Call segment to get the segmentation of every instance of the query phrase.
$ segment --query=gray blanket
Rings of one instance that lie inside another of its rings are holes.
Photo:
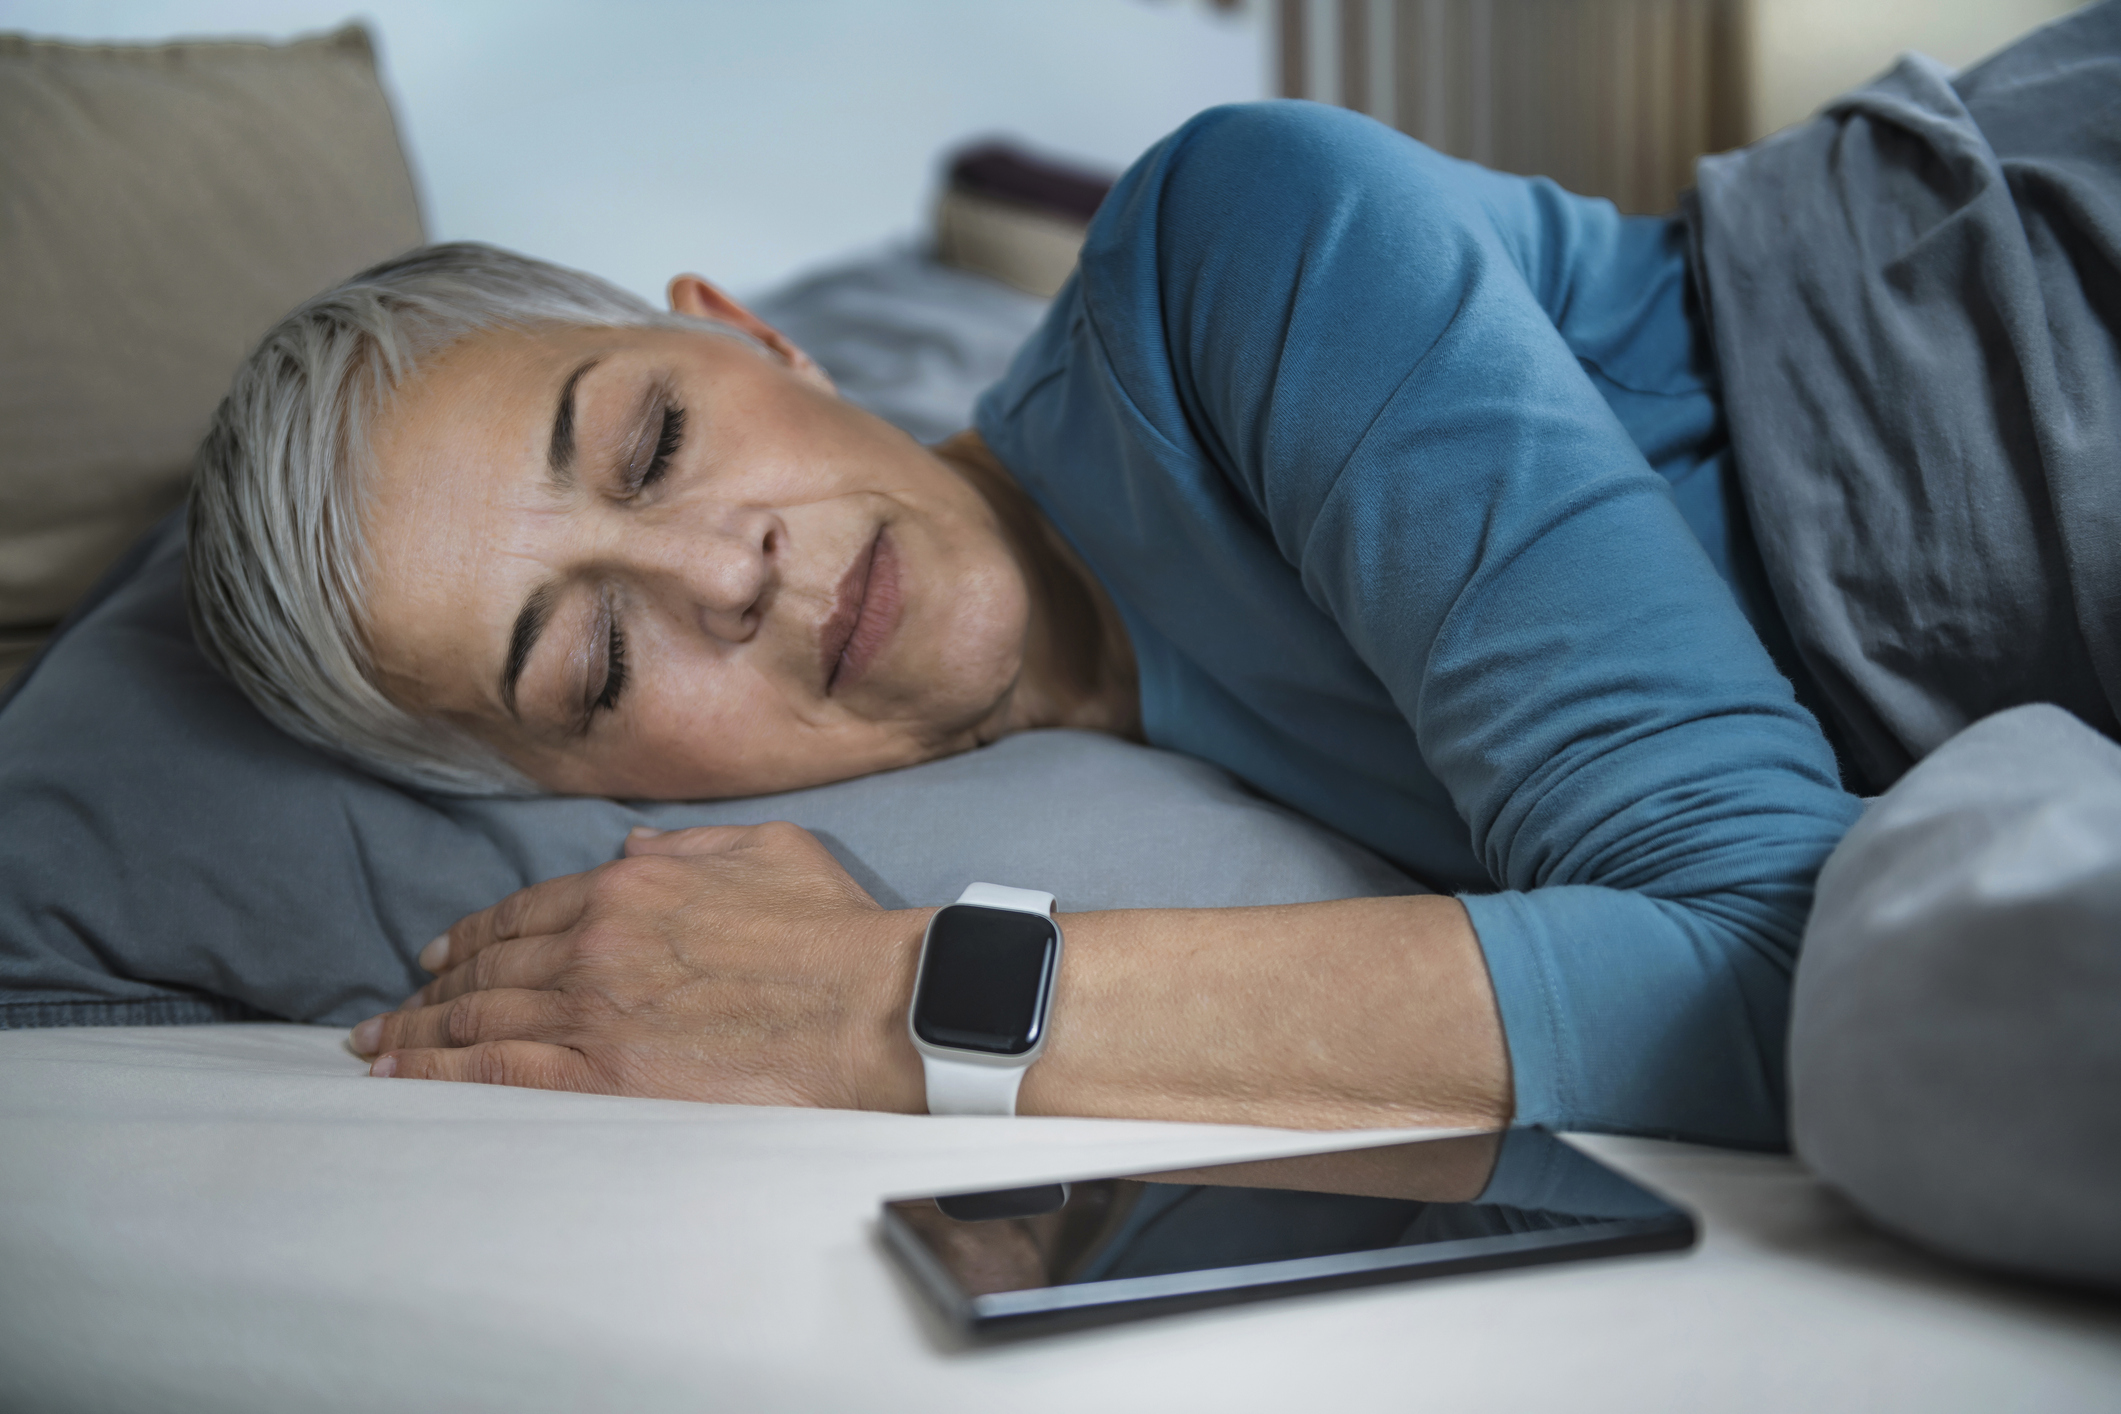
[[[2021,702],[2053,701],[2110,736],[2121,722],[2121,356],[2121,0],[2083,9],[1959,75],[1916,55],[1807,122],[1748,149],[1703,161],[1690,213],[1745,500],[1774,592],[1847,756],[1853,785],[1875,793],[1967,723]]]

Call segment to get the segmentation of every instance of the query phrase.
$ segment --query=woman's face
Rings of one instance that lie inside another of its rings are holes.
[[[701,281],[672,283],[677,308],[739,322],[775,346],[765,352],[719,334],[678,330],[573,329],[476,335],[436,359],[376,420],[364,524],[371,554],[366,629],[385,692],[410,711],[467,725],[545,787],[564,793],[692,799],[790,789],[933,758],[998,736],[1023,660],[1030,608],[1026,577],[986,501],[959,472],[899,431],[842,401],[801,354]]]

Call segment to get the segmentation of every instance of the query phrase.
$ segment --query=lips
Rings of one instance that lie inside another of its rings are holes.
[[[825,694],[831,695],[856,683],[874,660],[896,623],[901,600],[896,559],[888,535],[881,529],[845,573],[835,593],[833,609],[821,629],[820,642]]]

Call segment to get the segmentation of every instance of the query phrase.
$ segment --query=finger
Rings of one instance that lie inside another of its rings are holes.
[[[356,1052],[369,1056],[400,1048],[465,1047],[496,1040],[560,1040],[570,1015],[567,997],[560,992],[520,989],[468,992],[444,1003],[407,1011],[392,1011],[365,1021],[353,1029],[351,1040]]]
[[[747,826],[706,826],[660,832],[646,826],[638,826],[625,838],[624,851],[629,858],[644,855],[692,855],[725,853],[739,846],[755,827]]]
[[[418,962],[434,973],[464,962],[488,945],[524,937],[562,932],[580,918],[589,897],[589,874],[576,874],[550,879],[510,895],[488,908],[464,917],[422,950]]]
[[[427,984],[397,1009],[405,1012],[445,1002],[467,992],[502,989],[548,989],[555,985],[577,953],[566,934],[513,940],[489,945]]]
[[[575,1091],[608,1091],[583,1054],[569,1047],[525,1041],[497,1041],[459,1049],[410,1049],[393,1051],[377,1058],[369,1072],[375,1076],[461,1081]]]

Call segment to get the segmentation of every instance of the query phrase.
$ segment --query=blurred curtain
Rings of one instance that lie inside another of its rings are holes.
[[[1278,75],[1282,95],[1332,102],[1370,114],[1448,153],[1508,171],[1549,176],[1571,191],[1611,198],[1626,212],[1664,212],[1691,181],[1695,157],[1741,143],[1746,116],[1743,0],[1277,0]]]

